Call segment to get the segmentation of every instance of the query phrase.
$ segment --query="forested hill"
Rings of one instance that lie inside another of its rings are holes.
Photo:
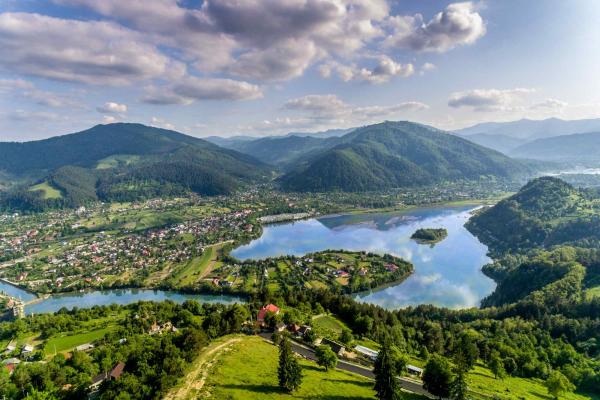
[[[544,177],[531,181],[516,194],[471,218],[466,227],[489,247],[492,253],[501,254],[510,251],[522,251],[542,246],[548,247],[554,245],[567,243],[587,246],[600,240],[600,221],[598,214],[600,203],[596,193],[578,190],[558,178]]]
[[[39,170],[53,170],[66,165],[74,165],[90,167],[95,165],[98,161],[116,154],[139,155],[153,155],[169,153],[187,146],[218,152],[223,152],[221,148],[204,140],[185,135],[177,132],[133,123],[114,123],[116,124],[98,125],[84,131],[37,141],[23,142],[0,142],[0,169],[12,173],[21,173]]]
[[[442,181],[464,179],[477,179],[483,176],[512,177],[527,172],[526,167],[496,151],[485,148],[464,139],[424,125],[408,122],[386,122],[357,129],[342,137],[338,145],[311,158],[302,163],[298,167],[281,178],[281,182],[284,188],[296,191],[367,191],[430,184]]]
[[[86,131],[39,141],[22,143],[0,143],[0,169],[13,175],[29,177],[30,182],[0,194],[0,209],[38,210],[58,206],[76,206],[92,201],[130,201],[152,197],[177,195],[190,191],[205,195],[227,194],[244,184],[269,179],[271,175],[270,167],[248,155],[220,147],[209,142],[173,131],[136,124],[121,124],[97,125]]]

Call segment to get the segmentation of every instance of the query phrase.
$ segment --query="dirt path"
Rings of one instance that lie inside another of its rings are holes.
[[[194,369],[188,373],[184,380],[184,385],[173,390],[164,397],[163,400],[183,400],[188,398],[191,393],[200,391],[203,387],[206,381],[209,371],[215,360],[220,354],[230,349],[234,343],[241,341],[241,338],[234,338],[229,339],[210,349],[203,353],[195,363]]]
[[[233,242],[233,240],[227,240],[229,241],[218,242],[208,247],[213,247],[214,254],[213,254],[209,263],[205,269],[201,273],[198,279],[199,280],[203,279],[212,273],[217,262],[218,255],[222,251],[222,247],[226,244]]]

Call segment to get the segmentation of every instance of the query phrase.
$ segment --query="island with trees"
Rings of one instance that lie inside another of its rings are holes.
[[[419,243],[428,244],[436,244],[442,241],[447,237],[448,233],[445,228],[420,228],[415,231],[411,236],[411,238]]]

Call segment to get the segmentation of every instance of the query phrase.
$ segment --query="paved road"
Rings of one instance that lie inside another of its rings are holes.
[[[372,369],[366,367],[340,360],[339,359],[337,367],[339,369],[351,372],[374,380],[374,374]],[[414,381],[403,377],[398,377],[402,388],[411,392],[432,398],[436,398],[425,390],[420,383]],[[317,360],[314,350],[298,343],[292,340],[290,343],[293,351],[305,358],[315,361]],[[270,333],[262,333],[259,335],[268,340],[272,339]]]

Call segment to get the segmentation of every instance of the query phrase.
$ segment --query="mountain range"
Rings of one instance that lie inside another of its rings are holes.
[[[595,132],[600,132],[600,119],[564,120],[556,118],[548,118],[550,119],[538,120],[521,119],[517,121],[505,122],[495,122],[483,123],[454,131],[453,133],[479,144],[502,152],[508,155],[513,155],[513,150],[532,141],[558,136],[563,136],[582,133]]]

